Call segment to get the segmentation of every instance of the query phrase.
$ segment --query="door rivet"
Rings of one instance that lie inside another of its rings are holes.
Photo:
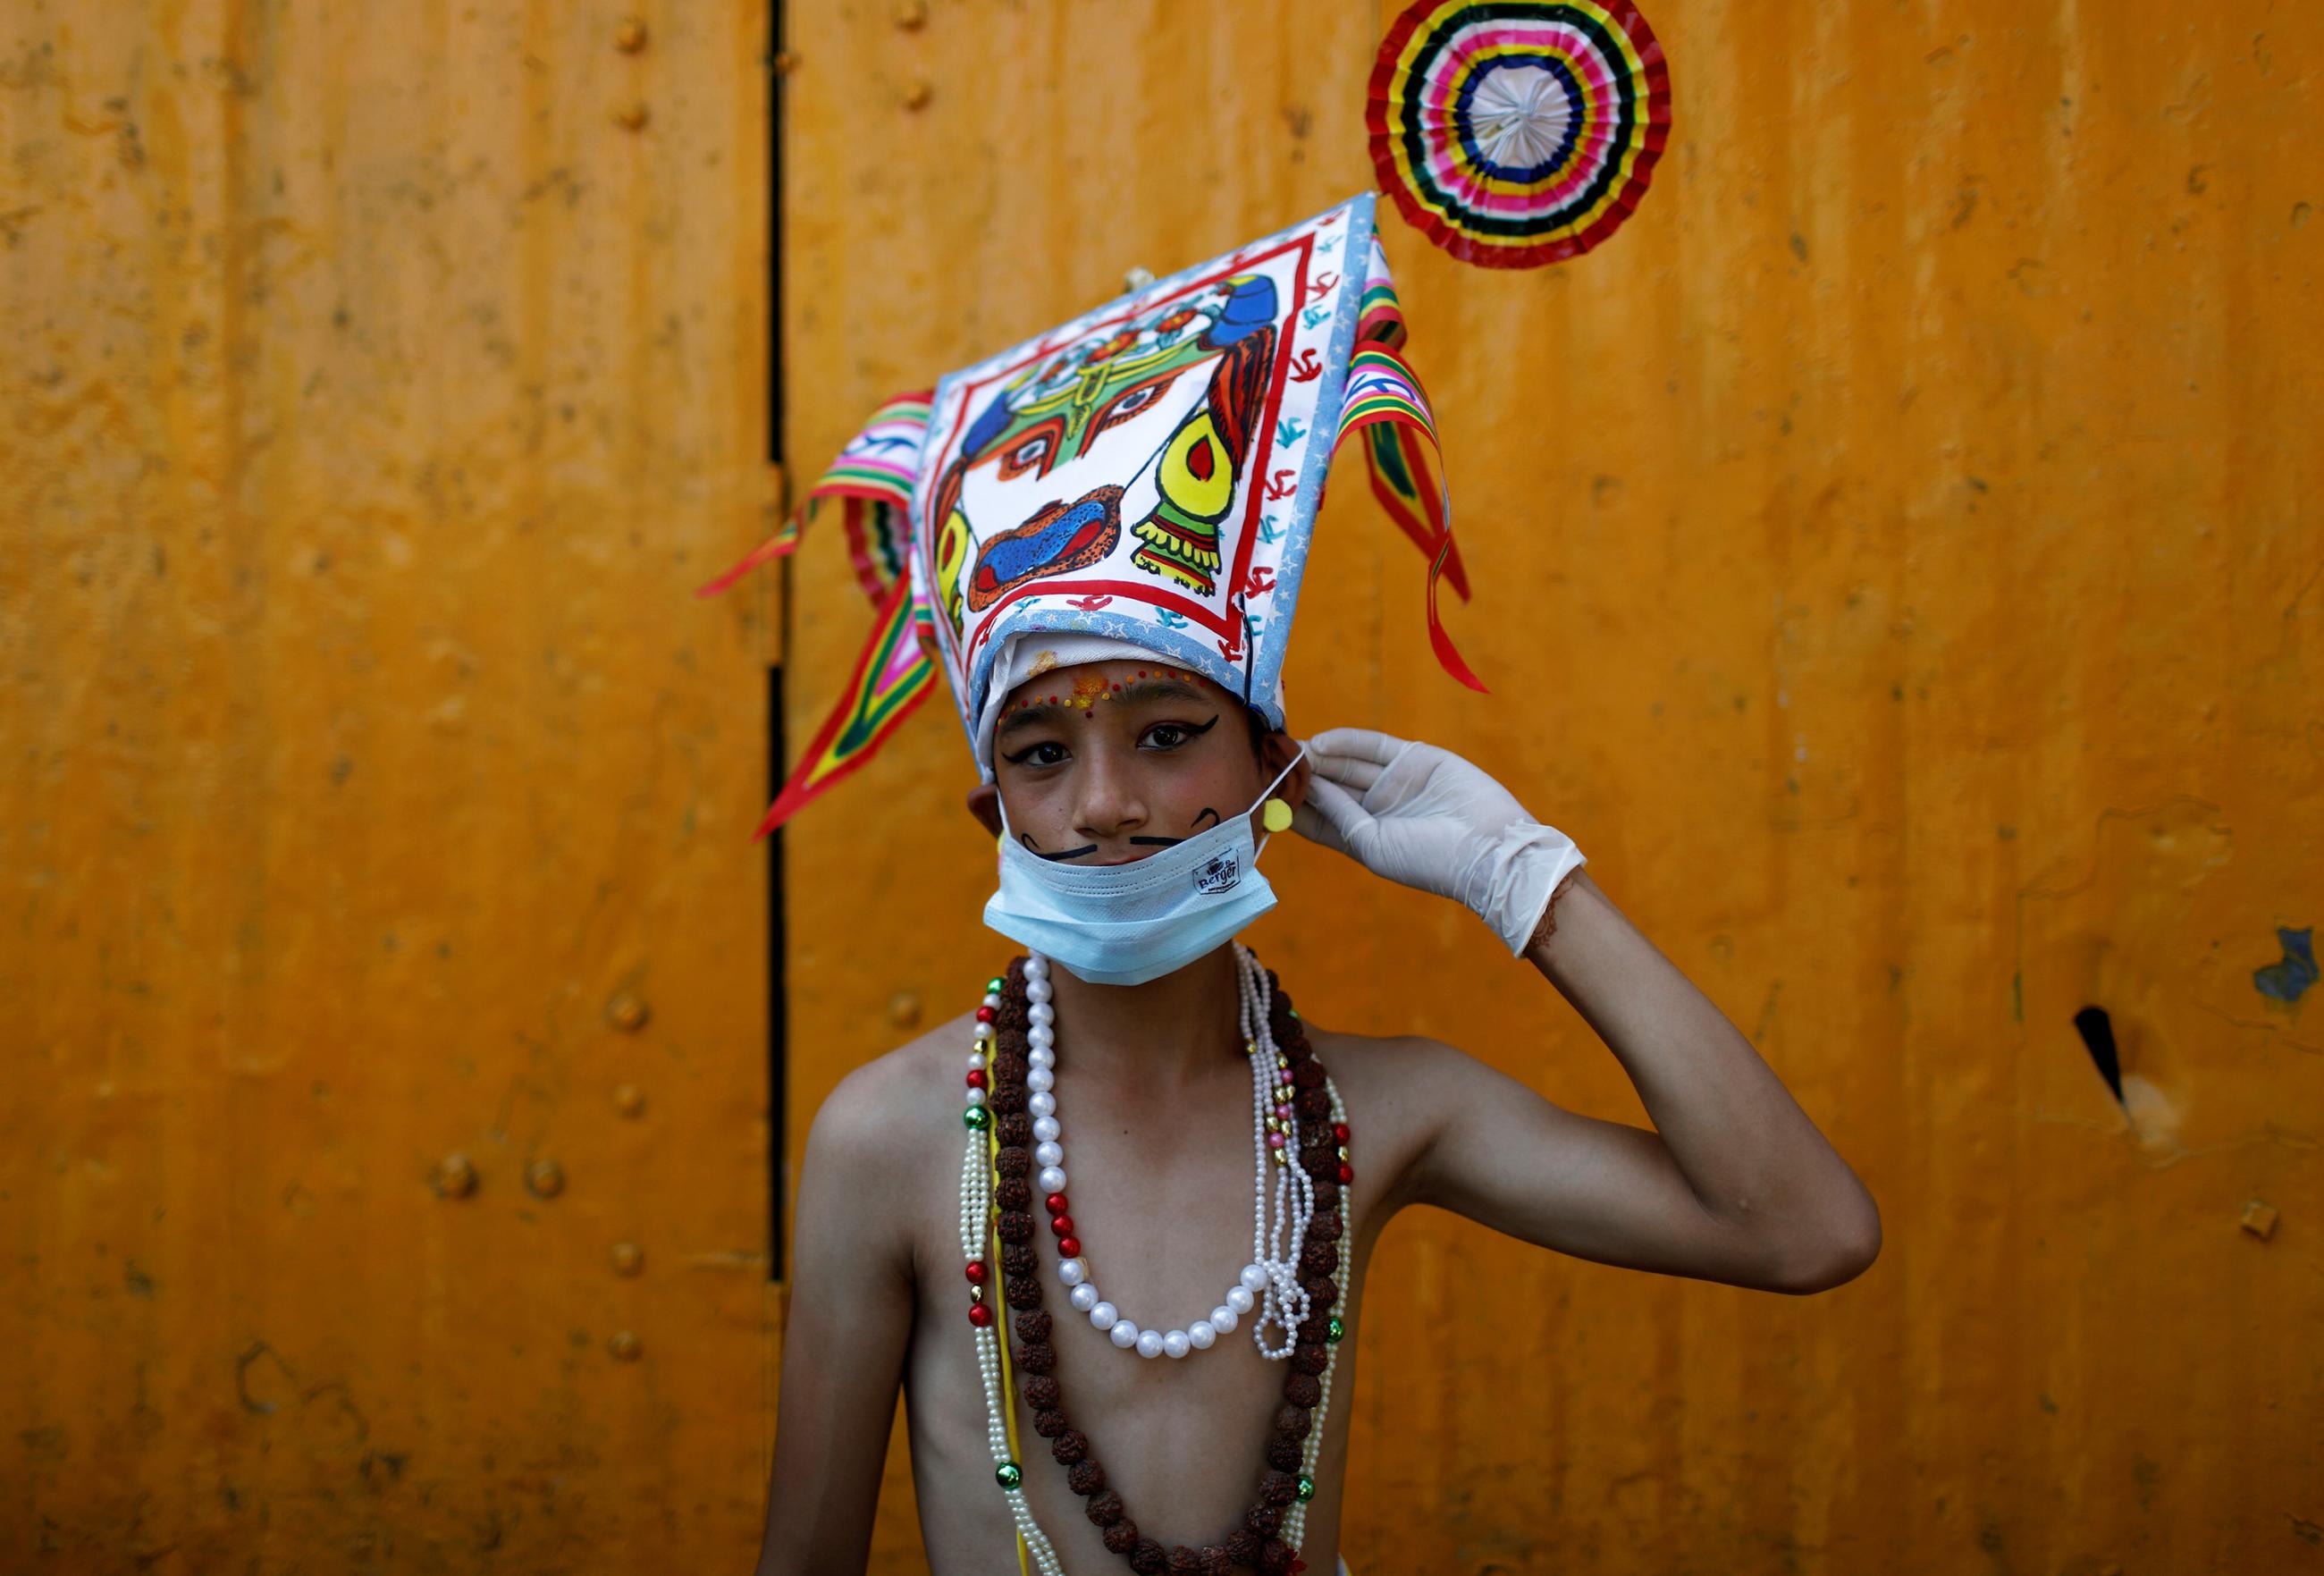
[[[612,1266],[617,1274],[626,1276],[633,1276],[641,1273],[642,1266],[642,1249],[637,1243],[624,1241],[614,1244],[611,1250]]]
[[[605,1010],[607,1018],[614,1026],[626,1031],[635,1031],[647,1022],[650,1015],[648,1005],[634,993],[625,991],[617,993],[608,1000]]]
[[[636,53],[643,48],[647,40],[647,30],[643,21],[635,17],[625,17],[617,25],[613,38],[617,47],[625,53]]]
[[[566,1177],[560,1165],[553,1159],[540,1159],[529,1166],[525,1174],[527,1188],[536,1196],[545,1199],[555,1196],[564,1191]]]
[[[2263,1240],[2271,1239],[2278,1219],[2278,1212],[2273,1206],[2255,1197],[2244,1206],[2239,1223],[2246,1231]]]
[[[918,993],[902,990],[893,995],[889,1005],[889,1010],[891,1025],[899,1028],[909,1028],[917,1026],[922,1016],[922,1002]]]
[[[641,1353],[641,1345],[636,1334],[627,1330],[617,1332],[609,1339],[608,1349],[612,1356],[618,1359],[625,1361],[636,1360]]]
[[[641,1114],[646,1106],[646,1098],[641,1089],[632,1083],[623,1083],[615,1089],[613,1095],[613,1103],[619,1113],[625,1117],[635,1118]]]
[[[454,1153],[445,1157],[435,1168],[432,1184],[438,1195],[447,1198],[465,1198],[474,1192],[477,1183],[477,1174],[472,1162],[465,1154]]]

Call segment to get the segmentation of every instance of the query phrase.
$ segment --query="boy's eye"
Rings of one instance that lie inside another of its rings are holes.
[[[1045,741],[1030,745],[1024,751],[1003,757],[1012,765],[1044,767],[1059,764],[1068,758],[1068,752],[1062,744],[1052,741]]]
[[[1140,744],[1162,751],[1173,751],[1189,745],[1208,733],[1217,724],[1216,716],[1199,725],[1177,722],[1158,723],[1149,727],[1141,736]]]

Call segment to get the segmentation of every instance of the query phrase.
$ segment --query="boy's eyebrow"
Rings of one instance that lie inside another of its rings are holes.
[[[1178,699],[1203,702],[1204,698],[1201,691],[1188,682],[1169,678],[1147,678],[1132,681],[1121,687],[1113,698],[1124,701],[1140,701]]]
[[[1065,708],[1060,704],[1045,702],[1015,709],[1004,714],[996,726],[996,741],[1025,726],[1050,720],[1063,714]]]
[[[1146,702],[1160,700],[1185,700],[1207,704],[1203,692],[1186,681],[1166,677],[1148,677],[1132,680],[1109,691],[1106,699],[1127,702]],[[1052,721],[1075,708],[1067,697],[1063,696],[1019,706],[1006,712],[996,725],[996,741],[1026,725]]]

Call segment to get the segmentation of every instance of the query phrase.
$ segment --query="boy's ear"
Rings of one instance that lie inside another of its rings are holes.
[[[1002,828],[999,807],[997,786],[991,783],[981,783],[967,793],[965,803],[970,813],[984,828],[990,836],[996,839],[1001,835]]]
[[[1275,789],[1271,797],[1283,798],[1296,813],[1305,804],[1311,775],[1311,760],[1300,756],[1301,742],[1284,732],[1272,732],[1262,740],[1261,755],[1266,778],[1272,779],[1296,757],[1299,762]]]

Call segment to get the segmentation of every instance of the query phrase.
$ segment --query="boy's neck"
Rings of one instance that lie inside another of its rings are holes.
[[[1076,1079],[1093,1074],[1104,1083],[1166,1097],[1225,1067],[1242,1069],[1242,1044],[1238,1025],[1240,999],[1232,945],[1223,945],[1172,973],[1137,986],[1096,985],[1082,981],[1054,961],[1050,969],[1060,1065],[1071,1067]]]

